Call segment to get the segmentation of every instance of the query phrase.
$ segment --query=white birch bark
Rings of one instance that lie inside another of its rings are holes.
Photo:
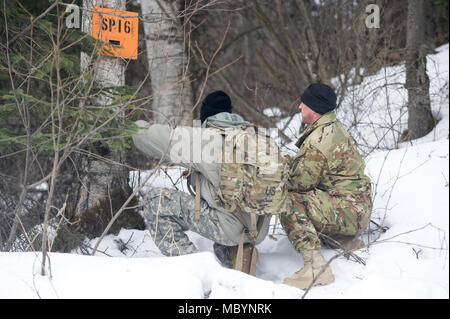
[[[76,207],[76,215],[78,216],[98,205],[99,201],[103,199],[107,199],[116,189],[121,189],[123,185],[127,185],[127,172],[122,166],[113,164],[87,156],[82,156],[80,159],[79,175],[81,180],[78,190]],[[95,85],[97,88],[122,86],[125,82],[125,64],[123,60],[119,58],[113,58],[106,56],[97,56],[97,53],[87,52],[81,52],[81,70],[84,73],[93,68]],[[83,0],[83,10],[82,31],[91,34],[92,7],[112,8],[121,10],[125,10],[125,0]],[[112,95],[103,93],[97,97],[95,103],[100,106],[108,108],[112,101]],[[118,163],[122,163],[123,154],[109,150],[108,154],[103,157]],[[104,148],[109,148],[105,144]]]
[[[173,1],[159,0],[141,0],[141,9],[144,19],[144,29],[146,40],[146,44],[147,56],[152,85],[152,90],[155,97],[152,106],[154,113],[154,119],[156,123],[170,123],[175,125],[182,124],[192,124],[192,113],[193,101],[192,88],[187,75],[188,62],[186,58],[184,40],[184,33],[178,16],[178,11]]]
[[[94,65],[95,81],[98,87],[111,87],[124,85],[125,81],[125,64],[123,60],[119,58],[112,58],[105,56],[97,56],[96,54],[92,56],[92,52],[81,52],[81,68],[83,71],[87,71],[91,62],[91,55],[94,60],[95,66]],[[83,0],[83,9],[82,32],[90,34],[92,25],[92,8],[95,6],[105,8],[112,8],[120,10],[126,10],[125,0]],[[97,102],[101,105],[107,105],[111,103],[111,98],[104,94],[103,93]]]

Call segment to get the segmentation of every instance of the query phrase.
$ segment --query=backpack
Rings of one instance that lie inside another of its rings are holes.
[[[216,197],[216,202],[232,213],[238,210],[257,216],[270,214],[277,215],[287,212],[287,181],[289,174],[289,165],[280,154],[279,149],[273,138],[266,134],[266,130],[251,126],[233,128],[220,130],[225,139],[223,152],[219,170],[219,186]]]
[[[233,268],[255,276],[258,252],[255,246],[257,238],[266,215],[277,215],[288,212],[289,202],[287,187],[287,182],[289,175],[289,163],[281,156],[277,143],[267,134],[265,129],[259,129],[253,125],[244,125],[224,128],[207,123],[207,127],[215,130],[224,137],[224,147],[222,151],[222,159],[219,169],[219,183],[215,200],[218,205],[223,207],[239,219],[244,226],[244,230],[240,237],[238,246],[232,247],[230,254],[234,254],[232,258]],[[199,175],[196,174],[195,210],[196,220],[200,214],[200,186]],[[252,242],[250,249],[244,250],[244,237],[245,233]],[[241,212],[249,213],[250,219],[250,226],[246,221]],[[245,255],[245,251],[251,255]]]

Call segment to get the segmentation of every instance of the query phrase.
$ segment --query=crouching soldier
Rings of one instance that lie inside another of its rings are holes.
[[[372,208],[371,189],[371,181],[364,173],[365,163],[357,149],[354,140],[338,121],[334,110],[336,106],[336,96],[332,88],[324,84],[316,83],[309,86],[301,97],[302,102],[299,108],[302,115],[302,122],[308,125],[296,145],[299,149],[297,155],[290,159],[291,171],[289,181],[289,192],[292,202],[292,212],[280,216],[280,221],[290,240],[295,249],[303,255],[304,267],[290,277],[285,279],[283,283],[303,289],[307,288],[315,280],[314,285],[323,284],[328,284],[334,281],[333,273],[321,254],[321,242],[319,235],[324,234],[335,240],[346,249],[350,250],[364,247],[364,243],[358,239],[359,235],[368,225]],[[321,275],[318,273],[325,268]]]
[[[256,262],[254,255],[254,244],[260,243],[266,236],[269,230],[270,216],[261,216],[258,225],[259,233],[252,235],[248,232],[244,232],[251,223],[251,217],[244,212],[237,216],[220,205],[215,201],[219,182],[219,167],[222,156],[223,135],[218,134],[220,140],[214,139],[206,142],[218,145],[209,145],[209,149],[219,151],[215,161],[205,161],[202,156],[197,156],[191,150],[203,152],[192,144],[199,141],[194,138],[174,140],[174,136],[193,136],[193,127],[180,127],[172,128],[168,125],[158,124],[151,125],[144,121],[137,121],[138,126],[145,127],[132,137],[137,148],[148,156],[164,163],[173,163],[184,167],[189,170],[188,179],[188,184],[193,186],[196,194],[191,195],[185,192],[160,188],[151,188],[145,196],[144,213],[146,224],[161,252],[167,256],[178,256],[197,252],[198,250],[183,231],[189,230],[195,232],[213,241],[215,254],[225,267],[232,267],[254,275]],[[247,126],[251,124],[236,114],[232,114],[232,105],[229,96],[220,90],[208,95],[202,103],[201,112],[202,130],[210,126],[223,129]],[[238,254],[238,244],[243,240],[245,244]],[[177,152],[180,148],[188,152]]]

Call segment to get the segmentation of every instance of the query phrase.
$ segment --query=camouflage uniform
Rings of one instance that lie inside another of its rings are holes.
[[[206,201],[202,200],[200,205],[201,213],[198,221],[194,216],[195,198],[185,192],[164,188],[150,188],[144,199],[144,218],[147,226],[156,244],[162,253],[167,256],[175,256],[193,253],[198,251],[194,244],[188,238],[184,231],[189,230],[197,233],[224,246],[230,246],[235,245],[233,241],[229,240],[218,218],[216,209],[209,207]]]
[[[367,227],[372,207],[371,192],[371,181],[364,173],[365,163],[357,149],[354,140],[337,120],[335,112],[333,111],[323,115],[314,123],[308,126],[296,145],[299,149],[298,154],[291,159],[291,169],[289,183],[289,195],[292,201],[291,211],[287,214],[280,216],[280,221],[295,249],[299,251],[319,249],[320,245],[319,234],[353,236],[359,234]]]

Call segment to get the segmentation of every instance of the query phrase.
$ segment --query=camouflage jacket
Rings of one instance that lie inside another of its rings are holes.
[[[371,202],[371,179],[364,174],[365,163],[360,154],[353,139],[341,124],[336,120],[336,113],[333,111],[323,115],[315,122],[308,126],[296,144],[299,149],[298,154],[291,159],[291,169],[289,183],[288,187],[290,191],[299,192],[307,192],[314,189],[318,189],[324,191],[333,196],[336,196],[346,201],[357,202]]]

